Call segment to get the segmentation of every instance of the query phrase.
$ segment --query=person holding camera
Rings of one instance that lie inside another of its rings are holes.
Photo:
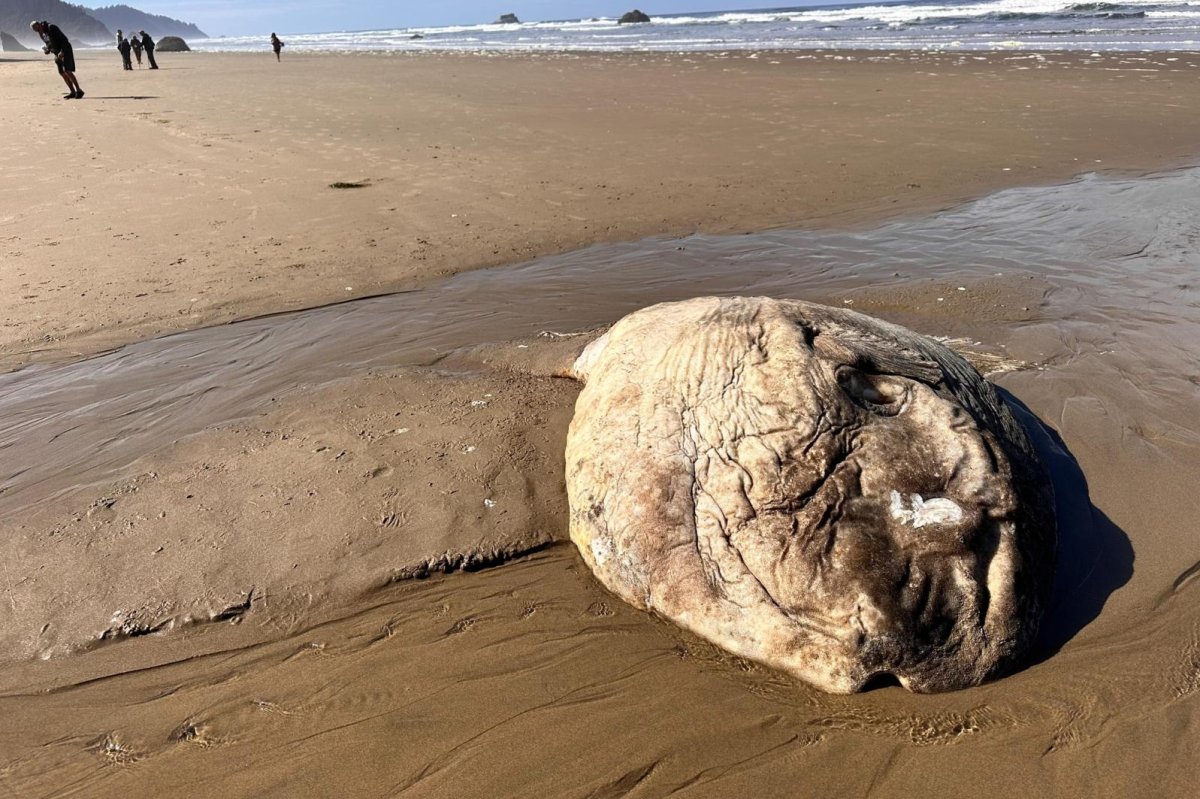
[[[45,21],[33,21],[30,28],[38,33],[44,43],[43,52],[47,54],[54,54],[58,71],[70,90],[70,94],[64,95],[64,99],[80,99],[85,95],[75,76],[75,63],[72,46],[67,38],[57,26]]]

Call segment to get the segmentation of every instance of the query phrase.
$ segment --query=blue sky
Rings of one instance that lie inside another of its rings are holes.
[[[751,0],[745,3],[733,0],[521,0],[372,0],[87,0],[85,5],[100,6],[123,2],[148,12],[162,14],[194,23],[210,35],[242,35],[268,32],[293,33],[492,22],[502,13],[511,12],[528,21],[619,15],[635,7],[649,14],[779,7],[815,4],[813,0]],[[825,4],[833,0],[816,0]]]

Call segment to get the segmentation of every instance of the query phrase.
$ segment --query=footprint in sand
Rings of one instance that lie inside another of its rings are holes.
[[[468,631],[477,624],[479,620],[477,618],[468,616],[458,620],[443,634],[447,637],[461,634]]]

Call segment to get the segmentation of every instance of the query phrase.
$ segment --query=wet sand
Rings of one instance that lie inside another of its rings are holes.
[[[450,273],[645,236],[869,223],[896,214],[940,208],[1006,186],[1052,183],[1088,170],[1154,169],[1193,158],[1200,58],[1191,53],[1142,55],[804,53],[703,55],[377,56],[296,55],[278,64],[265,55],[164,54],[160,71],[123,72],[115,51],[81,51],[79,74],[88,95],[81,103],[64,102],[51,64],[35,53],[1,65],[7,98],[1,109],[0,260],[0,367],[95,351],[162,333],[405,288]],[[363,182],[362,189],[331,189],[334,182]]]
[[[868,170],[814,232],[628,245],[474,275],[463,301],[421,269],[388,275],[439,323],[395,332],[395,361],[367,358],[368,336],[345,316],[277,317],[237,338],[163,340],[175,357],[136,349],[82,364],[28,368],[4,387],[30,400],[2,431],[4,597],[0,599],[0,783],[13,795],[134,795],[591,796],[1046,794],[1069,796],[1189,795],[1199,771],[1200,607],[1194,490],[1200,447],[1193,420],[1200,371],[1195,206],[1199,176],[1191,171],[998,195],[936,217],[917,215],[958,195],[1077,172],[1048,145],[1037,177],[967,173],[1004,156],[1001,136],[956,160],[956,128],[945,121],[922,134],[944,145],[942,193],[915,199]],[[598,326],[640,302],[739,290],[843,304],[956,340],[1012,395],[1056,476],[1063,549],[1051,615],[1035,662],[1018,674],[970,691],[918,697],[891,686],[854,697],[830,697],[722,653],[606,595],[566,543],[561,446],[577,388],[557,375]],[[1136,101],[1157,89],[1165,107],[1192,92],[1081,63],[1024,72],[967,58],[943,85],[1028,92],[1045,81]],[[1127,139],[1118,123],[1088,141],[1124,167],[1152,169],[1189,153],[1163,138],[1139,151],[1132,111],[1065,93],[1061,102],[1081,105],[1043,119],[1066,130],[1129,113]],[[674,222],[715,230],[810,222],[766,213],[772,195],[741,183],[733,191],[696,194]],[[222,312],[234,316],[337,296],[334,290],[273,276],[271,299],[230,286]],[[859,69],[899,70],[898,63],[803,62],[794,68],[827,70],[829,97],[853,96]],[[695,92],[728,73],[774,85],[776,64],[712,59]],[[113,318],[68,340],[77,350],[150,332]],[[618,73],[695,67],[678,56],[596,60]],[[268,355],[285,363],[314,339],[329,340],[329,356],[273,374]],[[99,421],[105,375],[130,376],[113,420]],[[681,231],[633,213],[612,236]],[[797,208],[835,184],[792,183]],[[506,165],[523,181],[540,157],[525,152]],[[744,144],[742,124],[781,125],[727,118],[723,135]],[[344,247],[345,268],[370,272],[357,246]],[[46,254],[6,222],[4,242]],[[158,402],[192,383],[201,402]],[[644,203],[663,198],[643,163]],[[307,169],[308,155],[258,153]],[[591,215],[623,211],[588,194]],[[179,208],[180,239],[200,235]],[[172,366],[170,372],[136,372],[135,361]],[[615,284],[607,291],[579,277],[600,274]],[[589,58],[546,60],[569,71]],[[3,215],[28,212],[6,195]],[[514,77],[501,91],[535,90]],[[911,218],[873,227],[902,208]],[[182,326],[224,319],[199,313]],[[511,315],[483,312],[489,299]],[[64,304],[54,323],[73,325]]]

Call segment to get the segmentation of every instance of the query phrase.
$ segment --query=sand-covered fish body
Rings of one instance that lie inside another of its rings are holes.
[[[772,666],[831,692],[852,692],[885,672],[913,691],[941,691],[973,685],[1014,668],[1033,643],[1053,569],[1055,530],[1051,489],[1027,436],[990,385],[963,359],[931,339],[848,310],[763,298],[702,298],[653,306],[627,316],[583,351],[573,371],[586,384],[578,399],[566,453],[571,538],[604,586],[639,608],[653,611],[738,655]]]

